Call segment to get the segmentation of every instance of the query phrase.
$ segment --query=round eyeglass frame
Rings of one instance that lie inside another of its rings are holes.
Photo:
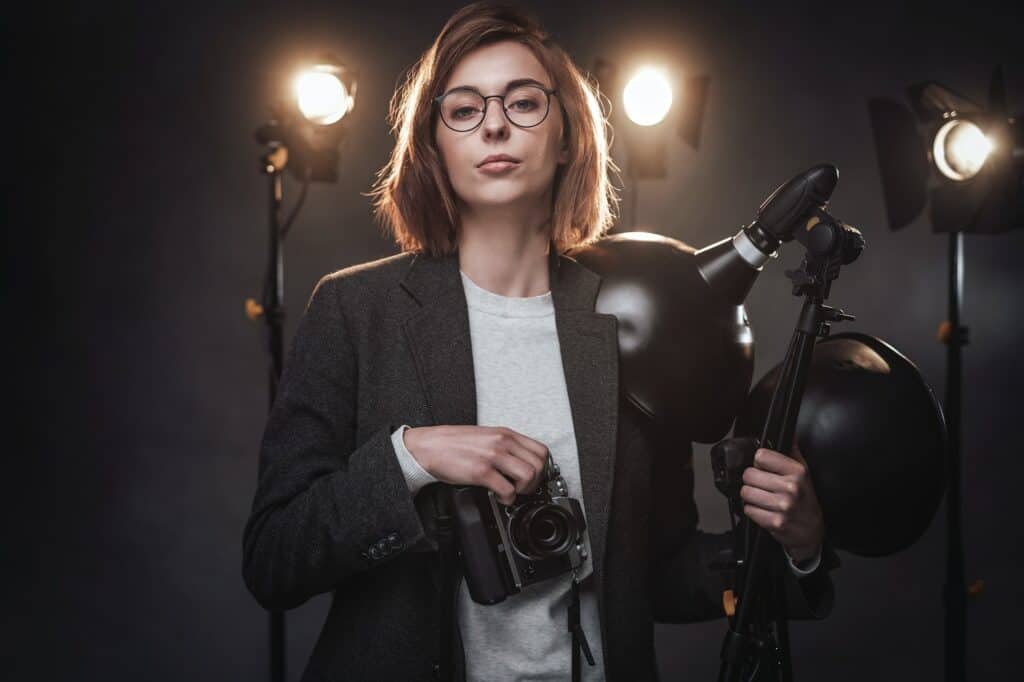
[[[517,87],[531,87],[542,91],[546,96],[546,110],[544,116],[535,124],[524,126],[513,121],[510,117],[504,99],[508,94],[485,96],[470,88],[454,88],[434,98],[433,102],[438,110],[438,115],[444,125],[454,132],[471,132],[480,127],[486,118],[487,108],[490,99],[499,99],[502,112],[509,123],[521,129],[527,129],[535,127],[544,122],[550,113],[550,103],[551,95],[557,94],[557,89],[550,89],[531,83]],[[442,100],[451,93],[464,90],[479,95],[484,102],[482,110],[484,116],[472,127],[464,130],[456,128],[449,124],[444,115],[441,105]]]

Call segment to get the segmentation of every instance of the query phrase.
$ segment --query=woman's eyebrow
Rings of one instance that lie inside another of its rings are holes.
[[[537,80],[532,78],[519,78],[507,82],[504,89],[506,93],[509,89],[523,85],[535,85],[547,89],[548,86]],[[474,86],[466,85],[460,85],[451,88],[448,90],[464,89],[471,90],[480,94],[482,94],[480,90]]]

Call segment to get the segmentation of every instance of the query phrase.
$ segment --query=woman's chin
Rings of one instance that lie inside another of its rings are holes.
[[[536,198],[518,188],[509,187],[505,188],[493,187],[489,191],[478,193],[466,202],[469,206],[478,210],[493,210],[521,205],[525,206],[534,203]]]

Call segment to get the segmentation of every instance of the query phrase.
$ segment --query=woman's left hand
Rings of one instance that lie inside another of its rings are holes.
[[[744,514],[767,531],[785,548],[794,561],[798,562],[813,558],[819,551],[824,534],[823,515],[815,493],[805,460],[794,444],[792,457],[762,447],[755,452],[754,465],[744,470],[740,495],[744,502]]]

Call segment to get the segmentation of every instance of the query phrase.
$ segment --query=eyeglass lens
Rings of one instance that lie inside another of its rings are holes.
[[[539,124],[547,116],[548,104],[548,97],[545,91],[536,86],[524,85],[510,90],[504,97],[505,112],[510,122],[521,127],[531,127]],[[446,124],[457,131],[467,131],[476,127],[484,118],[485,101],[482,96],[472,90],[453,90],[442,99],[440,108]]]

